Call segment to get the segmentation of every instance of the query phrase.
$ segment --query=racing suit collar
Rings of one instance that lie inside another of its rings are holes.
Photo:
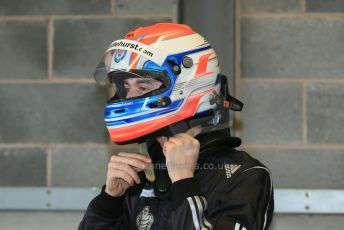
[[[238,147],[241,143],[240,138],[234,137],[230,137],[229,132],[219,131],[214,131],[210,133],[201,134],[195,137],[200,143],[200,154],[198,159],[198,163],[204,162],[208,156],[212,155],[213,153],[217,153],[220,148],[233,148]],[[170,195],[168,191],[171,185],[171,181],[166,168],[162,169],[157,168],[155,169],[156,179],[154,186],[155,194],[162,199],[167,197]],[[160,143],[156,140],[152,140],[152,142],[148,143],[148,151],[152,159],[153,164],[165,164],[166,160],[163,154],[162,149]]]
[[[198,162],[202,162],[206,157],[215,152],[217,152],[216,150],[220,148],[226,147],[227,148],[235,148],[241,145],[241,139],[237,137],[233,137],[229,135],[229,130],[221,130],[219,131],[214,131],[210,133],[201,134],[195,137],[200,143],[200,152]]]

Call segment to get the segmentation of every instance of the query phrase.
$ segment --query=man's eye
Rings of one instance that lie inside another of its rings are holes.
[[[145,91],[147,89],[145,87],[141,87],[139,88],[141,91]]]

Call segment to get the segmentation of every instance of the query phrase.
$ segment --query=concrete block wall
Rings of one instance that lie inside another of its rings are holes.
[[[271,169],[275,187],[280,188],[344,189],[344,79],[344,1],[338,0],[325,1],[319,0],[237,0],[236,19],[236,38],[237,42],[236,53],[236,94],[246,103],[243,112],[237,116],[236,127],[236,134],[243,138],[243,148],[263,162]],[[276,215],[271,228],[275,230],[306,229],[342,229],[343,215],[280,215]]]
[[[237,48],[237,60],[236,87],[238,96],[246,103],[244,111],[239,116],[241,124],[237,132],[243,139],[244,148],[263,161],[271,168],[274,177],[275,187],[282,188],[333,188],[344,189],[343,159],[344,155],[344,108],[343,104],[344,94],[344,39],[343,35],[344,21],[344,1],[286,0],[241,0],[237,15],[237,24],[239,28],[236,35],[241,44]]]
[[[105,181],[107,162],[111,154],[118,152],[118,147],[110,143],[103,119],[103,113],[106,97],[93,80],[93,71],[100,60],[104,51],[111,41],[121,38],[132,28],[159,22],[167,22],[176,21],[176,1],[140,0],[46,0],[12,1],[0,0],[0,143],[0,186],[59,186],[66,187],[101,186]],[[136,146],[125,146],[128,151],[135,150]]]

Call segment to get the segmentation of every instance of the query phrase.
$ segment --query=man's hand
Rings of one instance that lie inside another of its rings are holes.
[[[184,133],[178,134],[168,139],[164,137],[157,138],[163,148],[163,152],[166,158],[166,164],[168,171],[169,176],[172,182],[173,183],[179,180],[187,178],[193,177],[196,164],[199,156],[200,144],[194,137],[200,133],[202,129],[201,127],[195,127],[190,129]]]
[[[122,153],[122,152],[117,155],[112,156],[110,161],[108,164],[108,168],[107,175],[105,192],[110,195],[115,197],[122,196],[130,186],[141,183],[140,179],[137,173],[144,170],[152,160],[148,157],[140,154],[130,153]]]

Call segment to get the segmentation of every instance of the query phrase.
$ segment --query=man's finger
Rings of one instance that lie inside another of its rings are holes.
[[[157,138],[157,140],[160,144],[162,148],[164,144],[164,143],[169,139],[165,136],[161,136]]]
[[[191,140],[195,139],[195,138],[188,134],[184,133],[181,133],[177,134],[173,137],[181,140]]]
[[[168,140],[168,141],[173,143],[177,145],[179,145],[183,143],[181,139],[177,137],[179,136],[175,135],[174,137],[170,137]]]
[[[148,156],[141,154],[133,153],[129,153],[121,152],[116,155],[121,156],[132,158],[136,158],[135,159],[143,161],[147,163],[151,163],[152,161]]]
[[[135,172],[133,168],[126,164],[121,163],[117,163],[111,162],[112,169],[125,172],[127,174],[138,184],[141,182],[139,177],[137,173],[138,172]]]
[[[163,153],[166,158],[166,156],[167,152],[171,150],[175,145],[173,142],[169,141],[168,141],[164,143],[163,149]]]
[[[123,171],[124,171],[130,175],[134,180],[137,184],[141,183],[141,181],[137,173],[133,168],[128,165],[125,165],[122,170]]]
[[[125,181],[131,186],[133,186],[135,184],[135,180],[126,172],[118,169],[112,169],[112,173],[113,173],[115,178],[119,178],[124,180]]]
[[[115,155],[111,157],[111,162],[115,162],[122,163],[138,168],[142,169],[143,171],[147,166],[147,162],[133,158],[122,156],[117,156]]]
[[[185,134],[187,134],[191,136],[192,137],[194,137],[201,133],[202,129],[202,128],[201,126],[198,126],[194,127],[185,132]]]

